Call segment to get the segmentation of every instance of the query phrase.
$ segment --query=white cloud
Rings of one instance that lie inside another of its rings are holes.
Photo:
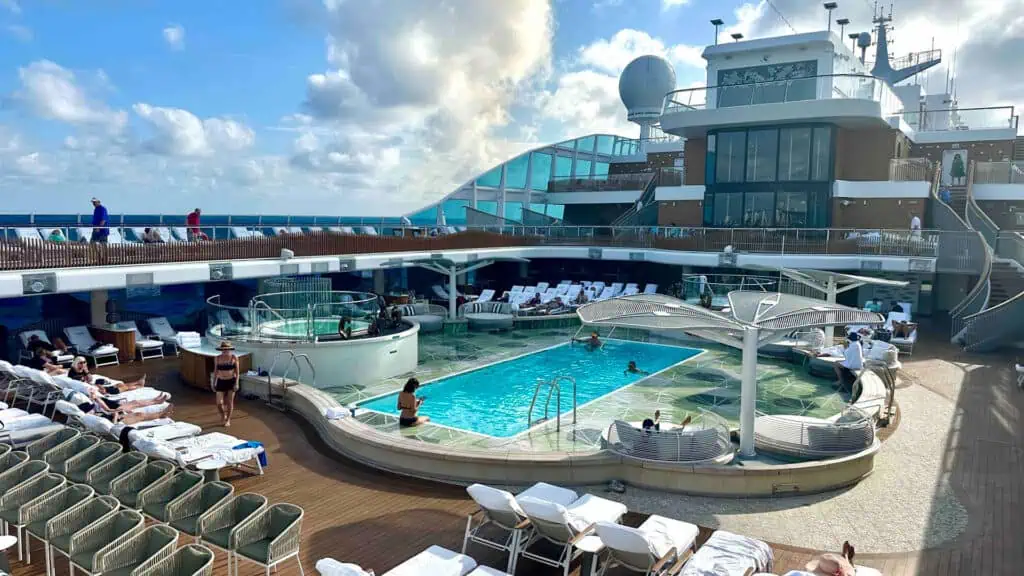
[[[166,26],[162,31],[163,39],[172,50],[184,50],[185,33],[185,29],[181,26],[177,24]]]
[[[48,119],[79,125],[99,126],[113,132],[119,132],[126,124],[126,114],[122,111],[114,111],[101,102],[90,98],[78,84],[74,73],[49,60],[40,60],[18,70],[22,87],[12,95],[12,100],[18,105],[38,116]]]
[[[31,28],[23,25],[12,24],[7,26],[5,30],[11,37],[21,42],[27,43],[33,40],[34,35]]]
[[[255,140],[255,132],[244,124],[229,119],[219,118],[210,118],[202,120],[186,110],[175,108],[156,107],[143,103],[133,105],[133,112],[151,128],[152,136],[141,143],[142,149],[158,154],[173,156],[207,156],[219,151],[238,151],[252,146]]]
[[[662,0],[662,9],[663,11],[682,6],[690,4],[692,0]]]

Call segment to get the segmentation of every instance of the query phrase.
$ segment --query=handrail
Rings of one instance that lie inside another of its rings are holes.
[[[974,178],[976,174],[976,161],[972,160],[969,167],[968,183],[967,188],[967,203],[966,214],[968,223],[975,229],[979,229],[982,233],[990,247],[995,250],[1000,228],[985,212],[981,207],[977,204],[974,191]],[[972,214],[978,221],[976,222],[972,221]]]
[[[560,375],[553,378],[553,383],[557,383],[560,380],[567,380],[572,383],[573,405],[573,419],[572,423],[575,424],[577,423],[577,416],[576,412],[577,408],[577,388],[576,381],[573,377],[564,375]]]
[[[548,385],[548,394],[546,398],[545,405],[544,420],[549,420],[549,410],[552,393],[554,393],[556,398],[556,431],[560,431],[561,399],[561,386],[558,384],[560,380],[569,380],[572,384],[573,406],[572,416],[574,426],[577,422],[577,388],[575,379],[572,376],[560,375],[549,381],[538,379],[528,412],[528,428],[532,427],[532,418],[535,405],[541,386]]]
[[[971,334],[967,329],[971,326],[968,317],[984,310],[987,306],[991,293],[991,273],[993,257],[993,249],[986,240],[982,232],[975,230],[982,242],[984,259],[978,281],[964,299],[949,312],[952,322],[952,338],[966,347],[972,344],[964,339]],[[969,165],[967,177],[969,201],[971,183],[974,175],[975,163]],[[967,222],[962,219],[961,220],[969,229],[974,230]]]
[[[282,381],[286,380],[292,366],[296,367],[298,374],[296,378],[297,381],[301,382],[302,368],[298,361],[300,358],[304,359],[306,363],[309,367],[312,373],[313,379],[309,385],[315,387],[316,377],[316,371],[313,363],[308,354],[302,353],[298,354],[292,354],[290,361],[282,376]]]
[[[288,362],[291,363],[294,359],[295,354],[293,350],[287,349],[289,350],[279,350],[274,356],[270,367],[267,374],[268,390],[266,403],[271,406],[274,406],[272,388],[272,380],[275,366],[282,355],[290,355]],[[284,383],[284,379],[282,376],[282,384]]]

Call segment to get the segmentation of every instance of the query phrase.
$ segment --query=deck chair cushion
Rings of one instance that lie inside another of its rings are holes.
[[[474,569],[478,565],[471,557],[434,545],[426,550],[409,559],[382,576],[464,576]]]
[[[364,570],[358,565],[349,563],[343,563],[330,558],[325,558],[317,561],[315,567],[321,576],[370,576],[370,573]]]

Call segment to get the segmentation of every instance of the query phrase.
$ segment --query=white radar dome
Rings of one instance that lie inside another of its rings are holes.
[[[635,59],[626,66],[619,78],[619,96],[627,110],[629,119],[656,118],[661,114],[665,96],[676,87],[676,78],[673,66],[662,57],[654,55],[645,55]]]

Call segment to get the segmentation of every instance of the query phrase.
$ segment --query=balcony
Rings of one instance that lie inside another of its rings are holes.
[[[686,137],[702,137],[710,128],[812,121],[830,122],[854,127],[873,126],[889,126],[889,118],[901,112],[903,108],[902,102],[884,81],[868,75],[824,75],[787,80],[684,89],[668,93],[660,125],[664,131]]]
[[[652,177],[657,179],[656,186],[680,186],[683,182],[683,168],[664,168],[651,172],[646,172],[610,175],[591,178],[557,177],[549,179],[547,193],[574,192],[602,192],[625,191],[640,191],[646,188]]]
[[[975,165],[974,180],[974,184],[1024,184],[1024,161],[1003,161],[1001,162],[979,162]]]
[[[973,141],[998,140],[1015,140],[1017,132],[1018,117],[1013,106],[952,109],[918,111],[906,111],[899,114],[900,118],[912,132],[907,135],[913,141],[918,144],[957,142],[968,140]]]
[[[896,158],[890,160],[889,173],[889,182],[930,182],[934,176],[935,167],[933,162],[925,158]]]

